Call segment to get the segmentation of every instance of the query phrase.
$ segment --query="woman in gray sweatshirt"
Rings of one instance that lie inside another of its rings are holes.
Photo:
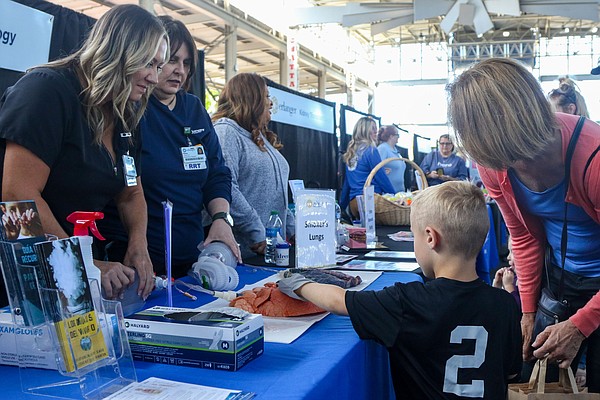
[[[294,219],[288,209],[287,189],[289,173],[289,165],[279,151],[282,146],[275,133],[267,129],[271,116],[272,103],[269,97],[266,81],[259,75],[254,73],[240,73],[229,80],[219,97],[217,112],[212,117],[215,130],[219,138],[225,163],[231,169],[232,179],[232,192],[231,211],[234,221],[234,234],[241,247],[242,257],[250,257],[256,254],[264,254],[266,244],[265,228],[272,210],[278,211],[286,230],[286,234],[289,239],[294,233]]]

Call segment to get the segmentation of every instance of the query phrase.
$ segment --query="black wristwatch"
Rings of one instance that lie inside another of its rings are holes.
[[[229,226],[232,227],[234,226],[234,222],[232,216],[228,213],[230,212],[217,212],[219,213],[215,213],[212,217],[212,222],[213,222],[218,219],[224,219]]]

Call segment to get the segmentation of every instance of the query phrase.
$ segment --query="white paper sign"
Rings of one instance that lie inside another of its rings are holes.
[[[9,0],[1,0],[0,5],[0,68],[23,72],[34,66],[48,62],[54,16]]]
[[[363,189],[363,196],[365,210],[364,211],[365,218],[364,223],[366,230],[366,241],[368,247],[371,244],[375,244],[376,240],[375,217],[374,194],[374,187],[375,186],[371,185]]]
[[[301,190],[305,189],[304,182],[303,180],[289,180],[288,182],[291,190],[294,202],[296,201],[296,193],[300,190]]]
[[[335,232],[335,190],[298,190],[296,197],[296,264],[297,268],[312,268],[336,265],[335,251],[336,247]]]

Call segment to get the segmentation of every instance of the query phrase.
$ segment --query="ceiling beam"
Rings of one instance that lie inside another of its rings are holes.
[[[237,17],[211,1],[207,0],[188,0],[189,2],[205,9],[207,13],[223,20],[225,24],[236,27],[244,31],[249,35],[260,41],[281,52],[287,53],[287,43],[282,39],[274,35],[259,28],[246,20]],[[328,64],[323,62],[318,59],[309,51],[300,45],[300,59],[310,65],[318,69],[322,69],[329,75],[344,82],[346,78],[343,67],[334,68]],[[372,93],[373,89],[367,84],[357,80],[357,84],[361,89]]]

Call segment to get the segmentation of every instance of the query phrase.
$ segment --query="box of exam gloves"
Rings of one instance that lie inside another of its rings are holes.
[[[264,326],[262,314],[250,314],[238,309],[225,308],[212,310],[181,308],[173,308],[156,306],[131,315],[125,318],[125,326],[134,360],[183,366],[232,371],[236,371],[264,352]]]
[[[20,361],[22,366],[57,370],[57,362],[55,358],[55,350],[53,346],[53,342],[47,325],[42,325],[30,327],[22,326],[16,326],[13,322],[12,316],[9,308],[2,308],[0,311],[0,364],[18,366]],[[21,355],[17,358],[17,346]]]

